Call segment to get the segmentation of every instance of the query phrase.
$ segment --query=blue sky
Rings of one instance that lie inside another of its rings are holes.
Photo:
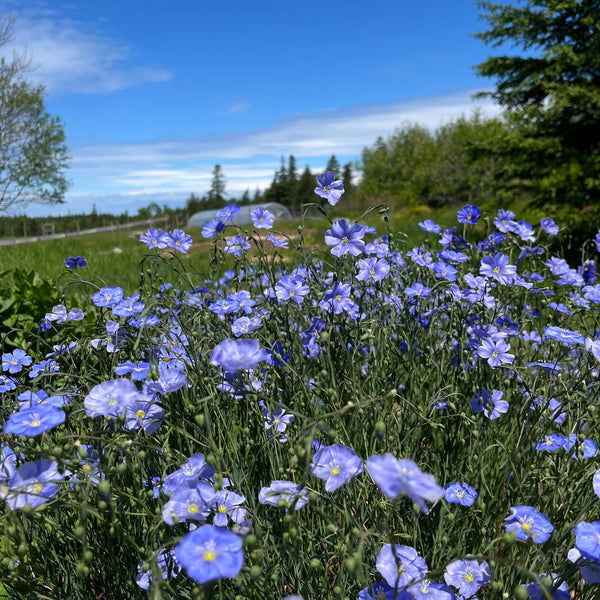
[[[47,86],[47,109],[63,121],[72,158],[69,178],[72,184],[63,205],[56,207],[30,205],[25,212],[31,216],[89,212],[95,203],[98,210],[117,213],[127,210],[132,214],[152,201],[179,207],[192,192],[202,196],[208,190],[213,165],[221,163],[231,197],[269,185],[283,155],[295,154],[300,169],[322,170],[332,153],[343,163],[358,159],[363,148],[408,122],[418,122],[433,129],[481,105],[484,114],[497,114],[500,110],[489,102],[472,102],[471,95],[494,84],[476,76],[472,68],[494,52],[471,35],[486,28],[472,0],[392,0],[304,2],[169,0],[51,0],[4,0],[2,16],[16,17],[13,44],[1,52],[26,51],[37,68],[28,77]]]

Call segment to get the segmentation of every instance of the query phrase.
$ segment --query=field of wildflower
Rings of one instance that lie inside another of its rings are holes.
[[[191,250],[193,238],[181,230],[148,229],[139,240],[146,250],[136,289],[89,284],[80,273],[93,268],[94,257],[66,256],[59,284],[89,288],[87,306],[51,305],[26,347],[2,353],[0,477],[0,599],[166,599],[443,600],[474,598],[594,599],[600,594],[600,465],[598,461],[600,334],[598,318],[600,284],[595,283],[600,236],[582,248],[580,265],[571,265],[547,249],[561,227],[550,218],[531,225],[506,209],[487,216],[474,204],[459,209],[454,227],[443,228],[428,218],[419,223],[426,241],[415,247],[391,232],[384,207],[375,207],[384,230],[342,218],[331,221],[323,240],[327,250],[309,247],[303,238],[278,233],[272,214],[258,206],[248,228],[230,224],[238,208],[230,204],[202,228],[202,243],[210,242],[209,272],[203,277],[188,271],[180,258]],[[329,170],[317,178],[316,203],[323,214],[343,199],[343,186]]]

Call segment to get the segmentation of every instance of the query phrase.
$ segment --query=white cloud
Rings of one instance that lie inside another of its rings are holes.
[[[230,105],[223,111],[216,113],[221,116],[224,115],[238,114],[246,112],[250,107],[250,103],[244,101],[240,101]]]
[[[202,195],[208,190],[214,163],[221,163],[226,179],[227,191],[232,196],[238,196],[246,189],[265,188],[272,182],[274,172],[279,168],[281,155],[295,154],[299,171],[307,164],[315,172],[323,168],[333,153],[343,162],[358,158],[363,148],[372,145],[378,136],[386,137],[407,123],[419,123],[432,129],[463,115],[469,115],[477,106],[487,116],[498,115],[501,109],[490,102],[473,103],[470,95],[477,90],[464,90],[455,93],[378,105],[368,105],[291,117],[270,127],[240,132],[223,132],[186,140],[158,140],[151,142],[107,143],[72,147],[73,162],[70,174],[75,184],[67,199],[71,205],[61,207],[62,215],[69,209],[73,212],[90,210],[94,201],[103,206],[115,206],[115,212],[122,212],[126,206],[132,212],[152,201],[147,198],[170,198],[169,202],[181,206],[191,192]]]
[[[73,20],[56,18],[52,16],[40,16],[39,12],[36,16],[18,15],[13,31],[13,42],[2,50],[3,56],[12,56],[13,49],[30,57],[32,65],[35,69],[27,78],[34,82],[44,84],[50,94],[56,95],[69,92],[88,93],[105,93],[140,85],[144,83],[163,82],[170,78],[170,72],[158,67],[138,66],[128,66],[127,62],[132,56],[132,50],[108,37],[86,31],[84,24]]]

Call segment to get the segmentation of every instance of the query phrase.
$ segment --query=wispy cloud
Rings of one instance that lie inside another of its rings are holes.
[[[40,9],[35,16],[28,13],[21,14],[16,13],[17,18],[13,31],[13,43],[2,49],[3,56],[11,56],[14,50],[27,55],[35,69],[27,78],[33,81],[44,84],[51,95],[73,92],[84,93],[107,93],[147,83],[163,82],[170,79],[170,73],[163,68],[147,66],[128,66],[127,62],[133,55],[133,50],[109,37],[87,32],[83,23],[74,20],[55,17],[47,11]]]
[[[472,90],[464,90],[448,95],[420,98],[392,103],[368,105],[297,116],[279,122],[269,127],[246,131],[229,131],[186,140],[158,140],[149,142],[107,143],[72,147],[73,162],[71,176],[75,183],[68,199],[89,211],[93,197],[100,194],[121,206],[120,211],[143,198],[165,197],[165,202],[175,202],[181,205],[191,192],[204,194],[210,185],[211,172],[214,164],[220,163],[227,178],[227,190],[232,195],[239,195],[246,189],[264,188],[269,185],[282,155],[295,154],[300,170],[307,164],[315,171],[324,168],[328,158],[334,154],[343,161],[357,159],[364,147],[373,144],[378,136],[387,137],[396,129],[408,123],[419,123],[433,130],[441,125],[462,115],[468,115],[477,107],[487,116],[497,115],[500,108],[489,102],[474,103],[471,99]]]
[[[335,154],[358,155],[364,147],[373,143],[378,136],[389,136],[397,128],[409,123],[419,123],[432,130],[451,120],[470,113],[477,107],[485,114],[491,116],[499,113],[499,108],[491,102],[473,103],[470,95],[477,90],[465,90],[448,95],[421,98],[393,103],[368,105],[297,116],[281,121],[269,127],[246,131],[234,131],[211,134],[188,140],[160,140],[136,143],[108,143],[82,146],[73,149],[76,169],[116,169],[115,174],[122,171],[119,165],[130,168],[134,165],[142,165],[146,168],[156,164],[169,164],[208,160],[216,162],[228,160],[244,160],[293,154],[299,157],[320,157]]]
[[[251,107],[250,103],[243,101],[238,102],[234,103],[229,106],[224,110],[217,113],[219,115],[227,115],[243,113],[247,111]]]

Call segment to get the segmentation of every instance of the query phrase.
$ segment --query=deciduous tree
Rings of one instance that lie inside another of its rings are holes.
[[[0,213],[12,207],[23,206],[35,202],[54,204],[63,202],[68,183],[65,175],[69,162],[63,126],[59,118],[50,116],[46,111],[44,103],[44,87],[34,85],[26,80],[25,75],[30,70],[30,63],[25,56],[16,54],[9,60],[5,58],[0,59]],[[4,19],[0,24],[0,48],[9,43],[14,22]]]

